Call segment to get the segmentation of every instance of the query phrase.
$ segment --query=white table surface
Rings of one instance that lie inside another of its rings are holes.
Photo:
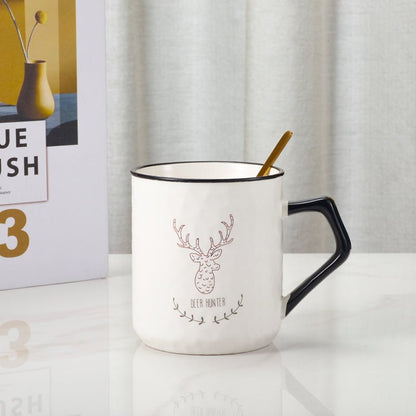
[[[416,415],[416,254],[352,254],[345,264],[308,296],[283,322],[281,331],[271,346],[252,353],[213,357],[185,356],[154,351],[142,345],[131,328],[130,273],[130,255],[110,255],[110,277],[106,279],[0,292],[0,416],[19,415],[87,416],[174,415],[212,416],[249,415]],[[284,257],[284,291],[289,291],[322,262],[327,256],[320,254],[291,254]]]

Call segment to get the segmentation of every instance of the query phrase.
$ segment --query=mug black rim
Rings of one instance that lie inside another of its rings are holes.
[[[170,177],[148,174],[136,172],[137,170],[149,167],[169,165],[198,163],[199,164],[218,163],[241,164],[258,166],[260,170],[262,164],[252,162],[234,161],[216,161],[187,161],[165,162],[138,166],[130,171],[132,175],[143,179],[147,179],[171,182],[206,183],[248,182],[274,179],[284,175],[284,170],[278,167],[272,166],[272,168],[277,169],[278,173],[260,177],[254,176],[255,177],[232,178],[218,178],[214,179],[204,178],[190,178]]]

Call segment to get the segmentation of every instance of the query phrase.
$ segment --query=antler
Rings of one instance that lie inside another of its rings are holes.
[[[208,251],[207,255],[212,255],[219,247],[224,246],[231,243],[233,240],[233,238],[229,239],[234,223],[234,219],[231,213],[230,216],[230,225],[229,225],[224,221],[222,221],[222,223],[225,227],[226,229],[226,233],[225,238],[221,230],[218,231],[220,236],[220,240],[218,244],[214,244],[214,240],[211,236],[210,239],[211,245]]]
[[[199,238],[196,238],[196,242],[195,246],[192,246],[189,241],[189,233],[186,234],[185,240],[184,240],[182,235],[182,231],[186,224],[182,224],[177,230],[176,223],[176,219],[174,219],[173,222],[173,227],[177,235],[180,242],[176,244],[182,248],[187,248],[198,253],[199,254],[203,254],[203,253],[199,245]]]

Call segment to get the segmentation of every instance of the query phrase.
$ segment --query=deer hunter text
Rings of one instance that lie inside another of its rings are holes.
[[[198,298],[190,299],[190,308],[206,308],[221,307],[225,307],[226,305],[225,299],[224,297],[221,297],[217,298],[205,298],[207,299]]]

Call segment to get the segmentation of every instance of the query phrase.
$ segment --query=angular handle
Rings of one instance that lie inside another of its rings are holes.
[[[333,199],[329,197],[321,197],[315,199],[293,202],[288,202],[288,215],[309,211],[322,213],[328,221],[334,234],[336,242],[336,248],[335,252],[326,263],[317,270],[287,296],[285,298],[286,309],[283,312],[283,317],[287,316],[302,299],[331,273],[337,268],[348,258],[351,248],[351,242]]]

